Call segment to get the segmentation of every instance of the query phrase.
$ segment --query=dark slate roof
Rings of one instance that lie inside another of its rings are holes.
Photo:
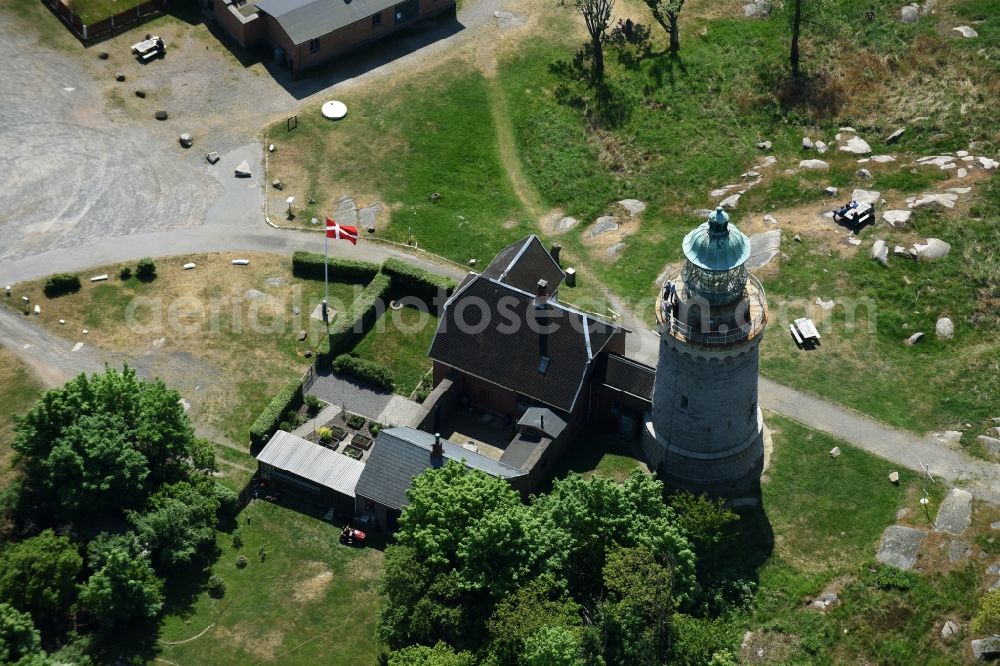
[[[435,462],[431,457],[431,450],[435,439],[433,435],[407,427],[380,430],[355,488],[356,495],[368,498],[390,508],[401,509],[408,504],[406,493],[414,477],[431,468],[441,466],[449,460],[461,461],[469,468],[480,470],[490,475],[506,479],[524,475],[521,471],[481,454],[470,451],[447,440],[443,440],[443,460]]]
[[[528,471],[536,465],[538,461],[552,442],[551,438],[528,434],[518,434],[507,446],[500,459],[502,463]]]
[[[531,407],[526,410],[524,414],[518,422],[518,426],[527,426],[543,433],[553,439],[557,439],[566,426],[566,415],[561,414],[544,407]]]
[[[594,380],[611,387],[651,401],[655,377],[655,369],[651,367],[613,353],[602,354],[595,367]]]
[[[400,0],[257,0],[256,5],[258,9],[274,17],[295,45],[300,45],[395,6]]]
[[[542,310],[535,310],[534,295],[481,274],[456,292],[445,305],[428,355],[435,360],[464,372],[535,399],[544,404],[566,412],[572,412],[594,360],[619,328],[607,321],[579,311],[550,299]],[[542,373],[542,336],[534,322],[537,311],[550,317],[554,330],[545,336],[547,365]]]
[[[540,279],[546,280],[549,294],[553,294],[564,278],[563,271],[534,234],[500,251],[482,274],[532,294],[537,293],[537,284]]]

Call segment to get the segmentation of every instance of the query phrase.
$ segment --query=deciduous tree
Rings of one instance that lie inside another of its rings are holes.
[[[163,599],[162,592],[163,582],[157,578],[147,555],[143,553],[133,553],[122,547],[115,547],[98,552],[94,558],[88,558],[88,563],[95,571],[80,589],[79,602],[82,610],[107,627],[124,620],[149,618],[155,616],[162,607]]]
[[[599,86],[604,80],[604,64],[603,43],[606,32],[611,22],[614,5],[614,0],[560,0],[563,5],[570,4],[583,17],[589,35],[592,60],[591,73],[591,83]]]
[[[679,15],[684,4],[684,0],[644,0],[650,9],[654,18],[669,35],[669,53],[675,57],[679,51],[679,28],[678,23]]]
[[[44,654],[41,649],[40,636],[32,621],[32,617],[27,613],[21,612],[7,603],[0,603],[0,664],[29,664],[43,662],[41,658]]]
[[[81,569],[83,561],[76,548],[68,538],[55,535],[52,530],[46,530],[36,536],[11,545],[0,553],[0,598],[21,611],[30,613],[41,621],[53,621],[65,616],[75,598],[77,577]]]

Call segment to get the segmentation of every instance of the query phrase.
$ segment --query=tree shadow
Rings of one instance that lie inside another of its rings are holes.
[[[811,117],[818,120],[824,120],[837,117],[849,96],[849,91],[842,82],[823,71],[813,71],[801,72],[796,76],[783,66],[770,68],[761,75],[762,89],[777,103],[783,116],[793,111],[804,111]]]
[[[652,59],[652,64],[649,70],[649,73],[656,83],[656,87],[663,87],[665,81],[672,88],[676,87],[677,79],[677,75],[676,71],[679,71],[681,76],[687,76],[688,73],[686,65],[679,54],[672,54],[665,52]]]

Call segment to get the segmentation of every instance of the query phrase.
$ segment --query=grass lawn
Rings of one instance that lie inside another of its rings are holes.
[[[269,176],[286,184],[281,196],[293,195],[303,203],[313,196],[318,202],[299,211],[296,217],[308,226],[310,218],[332,215],[337,197],[351,194],[360,205],[379,199],[390,209],[391,221],[378,235],[405,243],[410,235],[421,247],[463,263],[472,258],[488,262],[496,251],[535,230],[526,216],[502,168],[488,97],[488,86],[482,75],[467,65],[452,61],[429,72],[408,77],[404,83],[368,89],[354,96],[349,116],[334,124],[313,110],[299,116],[297,129],[287,132],[284,121],[266,130],[266,140],[278,149],[270,158]],[[429,196],[437,191],[441,198],[432,202]]]
[[[918,474],[900,469],[901,484],[896,488],[885,479],[892,464],[786,419],[770,415],[767,420],[774,433],[774,454],[762,488],[763,511],[746,512],[743,523],[749,549],[733,555],[740,561],[761,561],[755,606],[746,618],[754,632],[754,644],[764,647],[766,663],[955,663],[963,661],[965,642],[942,643],[939,634],[943,618],[953,618],[965,627],[975,608],[988,560],[973,555],[965,564],[951,565],[947,556],[948,537],[932,533],[923,545],[917,567],[925,572],[908,576],[909,589],[885,589],[876,583],[874,557],[882,530],[895,521],[897,509],[910,510],[900,523],[927,530],[928,524],[917,502],[926,483],[935,512],[946,489],[923,481]],[[995,519],[997,508],[976,504],[974,525],[962,538],[971,542],[990,529],[986,521]],[[807,607],[804,601],[828,589],[835,590],[842,601],[825,613]],[[844,451],[837,460],[830,458],[828,452],[835,444]]]
[[[404,307],[399,310],[388,309],[351,352],[356,355],[382,364],[392,371],[396,384],[396,392],[407,397],[412,393],[425,375],[430,371],[432,364],[427,354],[439,320],[434,314],[422,312],[415,307]]]
[[[0,416],[0,487],[10,478],[13,453],[10,446],[14,438],[14,429],[13,416],[24,414],[32,405],[41,392],[42,387],[28,367],[6,348],[0,346],[0,402],[3,406],[3,412]]]
[[[551,479],[563,478],[570,473],[577,473],[586,478],[597,475],[607,477],[619,482],[624,481],[633,470],[641,466],[637,458],[637,443],[610,431],[599,429],[587,429],[578,436],[577,440],[571,443],[551,471]]]
[[[222,554],[211,570],[226,582],[226,596],[215,600],[203,593],[191,608],[168,615],[162,625],[159,644],[161,660],[178,664],[255,664],[270,660],[282,664],[318,664],[375,663],[381,647],[374,640],[374,619],[381,600],[375,587],[382,568],[382,552],[374,548],[351,549],[338,544],[338,527],[287,508],[260,501],[247,506],[237,519],[244,546],[235,550],[231,534],[219,532],[218,544]],[[242,553],[249,563],[243,570],[235,567],[235,561]],[[267,558],[261,563],[258,554],[262,546]]]
[[[68,4],[72,10],[79,15],[84,24],[92,24],[118,14],[134,8],[147,0],[70,0]]]
[[[249,255],[212,254],[157,260],[157,279],[145,284],[133,277],[125,282],[118,279],[119,265],[95,268],[83,275],[83,286],[80,292],[47,300],[42,293],[43,280],[18,286],[43,308],[38,323],[76,342],[83,327],[87,329],[86,343],[149,363],[152,371],[192,403],[190,414],[199,430],[214,441],[225,440],[241,445],[246,442],[248,426],[280,387],[303,372],[310,362],[304,352],[315,349],[324,335],[323,324],[308,316],[323,297],[323,282],[292,277],[289,257],[267,254]],[[330,282],[330,306],[343,312],[363,286]],[[112,277],[107,282],[89,283],[86,276],[105,273]],[[251,258],[250,266],[236,267],[229,262],[237,256]],[[184,272],[182,265],[191,260],[198,268]],[[300,330],[309,333],[305,342],[297,341]]]

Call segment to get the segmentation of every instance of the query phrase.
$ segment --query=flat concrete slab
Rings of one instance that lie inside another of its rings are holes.
[[[884,564],[891,565],[903,570],[911,570],[916,563],[918,550],[927,535],[925,531],[903,526],[894,525],[886,528],[881,539],[879,549],[876,555],[876,560]]]
[[[968,528],[971,522],[972,502],[972,494],[964,489],[954,488],[947,495],[939,508],[935,523],[935,530],[960,535]]]
[[[395,396],[391,393],[362,383],[353,379],[339,376],[331,373],[319,375],[307,394],[317,397],[331,404],[341,406],[347,411],[361,415],[369,419],[377,419]]]
[[[376,419],[378,422],[390,427],[405,426],[416,427],[418,415],[422,410],[420,404],[398,395],[393,395],[387,405],[380,413]]]

